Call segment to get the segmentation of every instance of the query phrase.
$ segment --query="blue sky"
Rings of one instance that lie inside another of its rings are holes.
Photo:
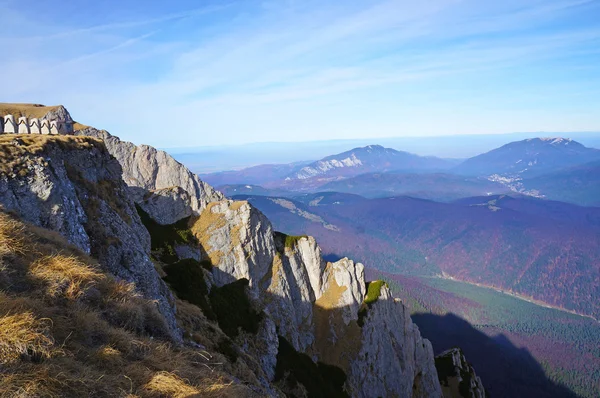
[[[0,41],[4,60],[0,63],[1,101],[65,104],[77,121],[106,129],[124,139],[164,147],[202,146],[268,141],[302,141],[347,138],[503,133],[521,131],[600,131],[600,0],[527,0],[485,1],[479,0],[383,1],[274,0],[256,1],[54,1],[0,0],[0,14],[3,25]]]

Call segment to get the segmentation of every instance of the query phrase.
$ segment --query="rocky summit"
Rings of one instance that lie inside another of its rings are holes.
[[[435,359],[430,342],[422,337],[403,303],[392,296],[385,281],[365,281],[364,266],[345,257],[335,262],[326,262],[314,237],[286,235],[274,230],[269,220],[249,202],[228,200],[162,150],[123,141],[105,131],[77,124],[73,135],[2,134],[0,142],[0,396],[101,396],[178,397],[204,396],[339,397],[484,397],[483,386],[461,353],[449,353]],[[58,117],[72,119],[62,107]]]

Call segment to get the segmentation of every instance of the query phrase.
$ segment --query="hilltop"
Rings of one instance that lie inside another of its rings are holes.
[[[228,200],[164,152],[151,147],[124,142],[102,130],[84,128],[73,135],[1,134],[0,151],[5,157],[0,174],[0,243],[2,259],[0,321],[8,333],[0,334],[2,374],[0,394],[24,391],[34,395],[93,396],[284,396],[395,396],[438,397],[443,395],[430,342],[421,337],[403,304],[394,299],[384,281],[366,281],[363,265],[347,258],[326,262],[314,237],[292,236],[276,232],[268,219],[248,202]]]

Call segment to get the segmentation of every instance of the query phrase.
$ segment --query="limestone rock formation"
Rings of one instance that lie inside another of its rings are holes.
[[[179,187],[189,195],[185,196],[177,194],[168,196],[175,202],[184,202],[179,204],[172,203],[176,206],[188,206],[192,212],[198,214],[210,202],[224,199],[223,195],[202,181],[185,167],[165,152],[146,145],[137,146],[130,142],[123,141],[103,130],[88,127],[82,130],[78,130],[75,134],[95,137],[103,140],[110,153],[120,162],[123,172],[122,178],[130,188],[130,193],[136,203],[142,202],[149,192],[160,191],[167,188]],[[172,214],[163,213],[159,215],[150,214],[160,223],[167,224],[176,222],[181,213],[176,212]],[[165,196],[164,193],[157,192],[161,196]],[[156,206],[152,208],[158,210]]]
[[[213,266],[214,283],[219,286],[244,278],[248,280],[250,285],[254,290],[258,290],[258,283],[272,264],[275,250],[272,227],[270,223],[262,213],[246,202],[236,202],[226,200],[210,203],[201,214],[192,228],[194,234],[207,254]]]
[[[0,171],[0,203],[5,210],[16,212],[23,220],[60,233],[72,244],[97,259],[105,269],[120,278],[135,283],[136,287],[145,297],[155,300],[170,326],[172,338],[179,340],[181,336],[174,317],[173,298],[168,288],[159,277],[149,256],[150,246],[150,237],[142,224],[121,177],[121,166],[108,152],[102,141],[88,137],[29,135],[16,138],[5,136],[0,141],[3,160]]]
[[[367,289],[364,278],[364,266],[345,258],[334,263],[325,262],[315,241],[310,237],[293,237],[273,232],[270,223],[261,213],[246,202],[222,201],[208,205],[192,229],[213,265],[213,276],[216,286],[222,286],[242,278],[249,280],[253,292],[264,307],[265,314],[273,320],[278,335],[290,343],[296,351],[307,354],[316,362],[336,367],[346,374],[345,388],[352,396],[441,397],[441,391],[436,372],[431,344],[420,336],[417,326],[413,324],[406,308],[392,297],[385,285],[372,302],[366,305]],[[263,369],[266,374],[271,374],[272,358],[263,362],[267,367]]]
[[[386,286],[382,286],[379,299],[371,305],[367,312],[362,329],[362,344],[356,360],[352,363],[349,378],[352,382],[354,390],[361,389],[369,392],[369,396],[390,396],[405,397],[416,396],[427,397],[440,396],[439,384],[431,382],[437,377],[437,372],[433,362],[433,350],[431,344],[428,340],[421,338],[418,328],[411,320],[409,311],[401,302],[394,300]],[[379,369],[379,374],[374,374],[368,369]]]
[[[281,391],[294,396],[333,396],[442,397],[442,392],[430,343],[422,338],[403,304],[393,298],[383,282],[365,282],[363,265],[346,258],[333,263],[325,261],[314,237],[290,236],[274,231],[268,219],[248,202],[228,200],[167,154],[148,146],[124,142],[104,131],[86,128],[71,136],[26,135],[22,137],[0,136],[0,145],[5,157],[0,169],[0,204],[29,222],[59,232],[71,243],[92,256],[111,274],[134,283],[141,294],[155,301],[169,326],[171,341],[200,349],[210,347],[228,358],[227,368],[240,374],[264,396],[283,396]],[[68,111],[57,108],[53,117],[67,117]],[[177,311],[171,290],[180,298]],[[206,341],[206,336],[216,337],[215,341]]]
[[[179,186],[158,189],[147,193],[138,204],[145,211],[150,214],[155,221],[162,225],[171,224],[176,221],[192,215],[193,211],[189,204],[191,200],[189,193]]]
[[[476,374],[474,369],[467,361],[460,348],[453,348],[442,353],[435,358],[435,362],[442,390],[445,398],[463,397],[466,398],[485,398],[486,394],[481,380]]]
[[[59,105],[46,113],[41,119],[50,121],[55,120],[59,121],[74,122],[70,114],[67,109],[63,105]]]

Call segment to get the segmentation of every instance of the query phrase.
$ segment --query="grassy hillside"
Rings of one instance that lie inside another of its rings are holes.
[[[103,272],[95,261],[71,246],[60,236],[47,230],[24,224],[6,213],[0,211],[0,396],[78,397],[82,396],[111,397],[119,396],[140,397],[249,396],[249,390],[239,384],[233,384],[227,368],[228,362],[222,355],[189,346],[172,346],[166,338],[166,324],[155,304],[137,295],[132,284],[120,281]],[[204,317],[195,306],[179,301],[179,321],[189,334],[202,327]]]
[[[52,106],[46,106],[38,104],[12,103],[0,103],[0,117],[9,114],[14,115],[16,121],[20,117],[25,116],[29,118],[41,118],[49,112],[58,109],[60,105]]]
[[[384,278],[389,284],[394,294],[408,306],[423,335],[431,340],[437,353],[454,346],[462,348],[486,387],[495,397],[500,392],[506,392],[505,380],[510,379],[513,388],[521,388],[521,394],[527,386],[537,386],[540,396],[552,396],[552,390],[561,391],[559,385],[564,385],[577,394],[586,397],[600,397],[600,324],[588,318],[537,305],[494,290],[450,280],[437,278],[409,277],[368,271],[368,278]],[[519,376],[520,372],[526,374],[530,378]],[[511,360],[514,354],[519,360]]]
[[[18,118],[24,116],[30,118],[41,118],[47,114],[48,112],[57,110],[62,105],[50,106],[46,106],[39,104],[13,103],[0,103],[0,117],[10,114],[12,114],[17,122]],[[73,130],[81,130],[88,127],[88,126],[75,122],[73,124]]]

